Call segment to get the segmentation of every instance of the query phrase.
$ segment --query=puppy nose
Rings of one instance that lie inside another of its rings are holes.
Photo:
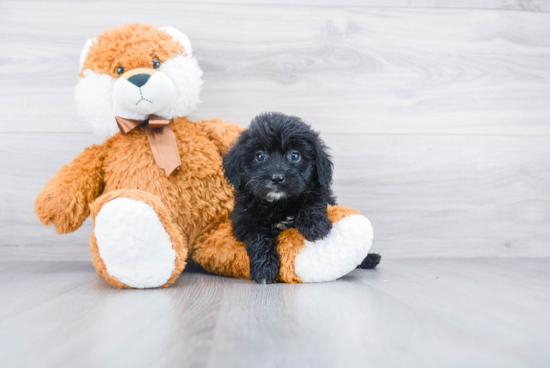
[[[148,74],[137,74],[133,76],[129,78],[128,77],[128,81],[132,83],[138,87],[139,88],[146,84],[149,79],[152,76]]]
[[[279,184],[284,181],[284,175],[281,173],[274,173],[271,178],[272,182],[276,184]]]

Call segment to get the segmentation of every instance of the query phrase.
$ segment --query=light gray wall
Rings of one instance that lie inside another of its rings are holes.
[[[244,126],[260,111],[273,110],[298,115],[314,125],[332,148],[336,164],[335,189],[341,204],[360,209],[373,223],[375,230],[374,250],[393,258],[422,257],[477,257],[550,256],[550,18],[550,1],[465,0],[369,1],[348,0],[286,1],[214,1],[208,3],[95,1],[1,1],[0,10],[0,259],[18,260],[89,259],[87,247],[91,227],[89,221],[77,233],[58,236],[53,229],[41,226],[32,209],[36,195],[48,178],[89,144],[102,141],[76,116],[72,94],[78,71],[78,57],[86,39],[121,23],[138,22],[175,26],[189,35],[204,73],[203,105],[191,117],[201,119],[219,116]]]

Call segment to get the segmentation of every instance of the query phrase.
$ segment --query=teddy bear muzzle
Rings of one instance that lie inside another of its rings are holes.
[[[136,119],[157,113],[164,109],[172,103],[176,96],[176,90],[173,82],[167,75],[157,70],[145,68],[138,68],[129,71],[121,75],[117,80],[113,88],[113,100],[117,115],[125,118]]]

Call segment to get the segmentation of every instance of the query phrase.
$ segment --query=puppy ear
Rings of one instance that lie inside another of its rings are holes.
[[[319,183],[323,188],[327,189],[331,186],[332,182],[333,170],[333,164],[331,160],[331,157],[328,152],[328,149],[324,142],[319,138],[318,138],[315,145],[316,163],[317,174]]]
[[[241,184],[241,172],[239,162],[239,156],[237,146],[235,143],[228,153],[224,156],[223,161],[223,167],[225,176],[229,181],[235,188],[239,188]]]

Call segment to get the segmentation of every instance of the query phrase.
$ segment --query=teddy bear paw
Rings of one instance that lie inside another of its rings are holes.
[[[117,198],[103,205],[96,217],[94,231],[100,256],[109,275],[114,277],[124,284],[134,288],[152,288],[162,286],[167,282],[175,268],[176,253],[169,235],[162,224],[155,210],[145,202],[128,198]]]
[[[306,241],[305,246],[296,257],[295,262],[295,272],[303,282],[322,282],[335,280],[347,274],[356,268],[366,257],[371,247],[373,238],[373,230],[370,222],[366,217],[357,214],[353,214],[342,219],[338,222],[334,224],[328,236],[320,240],[313,242]]]

